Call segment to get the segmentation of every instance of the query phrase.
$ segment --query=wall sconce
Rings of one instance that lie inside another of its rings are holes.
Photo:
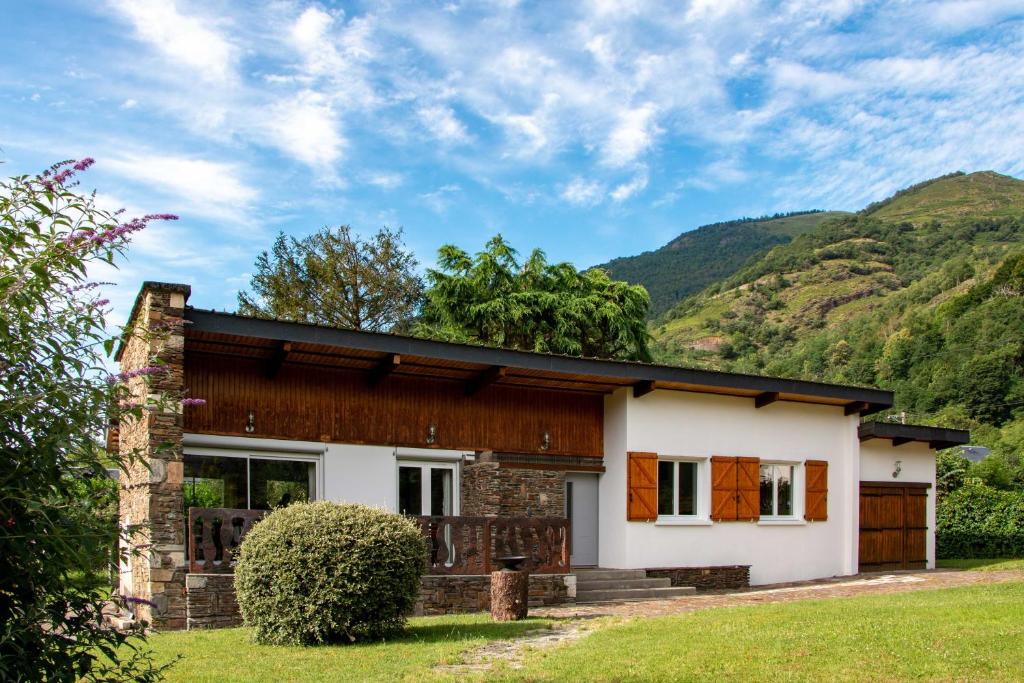
[[[540,449],[543,451],[547,451],[550,446],[550,435],[548,431],[544,431],[542,435],[541,444]]]
[[[898,477],[902,470],[901,464],[902,460],[895,460],[895,468],[892,474],[893,479],[898,478]]]
[[[245,425],[244,429],[246,433],[253,433],[255,430],[255,416],[254,412],[250,410],[247,416],[247,421]]]
[[[435,444],[437,440],[437,428],[436,424],[432,423],[428,426],[426,440],[426,444]]]

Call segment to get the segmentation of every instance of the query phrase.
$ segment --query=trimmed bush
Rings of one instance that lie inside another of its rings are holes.
[[[979,558],[1024,557],[1024,492],[998,490],[985,485],[978,479],[966,479],[961,487],[939,498],[936,514],[936,553],[938,558]]]
[[[425,564],[425,543],[417,525],[404,517],[364,505],[325,502],[297,503],[270,513],[243,538],[234,580],[243,622],[254,629],[256,642],[272,644],[320,644],[382,638],[401,630],[416,601]]]

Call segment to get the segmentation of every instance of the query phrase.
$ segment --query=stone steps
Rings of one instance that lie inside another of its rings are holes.
[[[656,578],[648,578],[645,570],[597,569],[579,569],[575,573],[577,579],[576,602],[580,603],[673,598],[695,593],[695,587],[683,586],[672,587],[670,579],[664,577]]]

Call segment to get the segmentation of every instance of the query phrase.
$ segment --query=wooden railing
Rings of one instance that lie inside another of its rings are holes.
[[[416,518],[427,540],[428,558],[428,572],[432,574],[462,575],[487,574],[499,567],[494,558],[521,554],[527,558],[525,568],[534,573],[569,573],[569,521],[563,518],[518,517],[507,518],[447,516],[423,516]]]
[[[521,555],[526,557],[526,568],[533,573],[569,573],[569,521],[563,518],[520,517],[510,518],[445,516],[414,518],[424,535],[427,547],[427,572],[431,574],[452,575],[482,575],[498,568],[497,557]],[[200,573],[233,573],[238,549],[245,534],[268,512],[259,510],[190,507],[188,511],[188,546],[190,571]]]

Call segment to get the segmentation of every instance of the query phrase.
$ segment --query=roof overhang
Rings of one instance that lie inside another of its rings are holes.
[[[750,398],[759,409],[779,400],[840,406],[849,414],[876,412],[893,406],[893,393],[885,390],[625,361],[584,358],[503,349],[249,317],[192,308],[186,308],[186,351],[201,353],[260,359],[266,362],[271,373],[284,362],[320,366],[328,366],[399,375],[430,376],[467,382],[467,394],[485,384],[515,385],[606,394],[630,386],[637,397],[656,389],[722,394]]]
[[[931,449],[939,450],[967,444],[969,440],[969,431],[964,430],[883,422],[864,422],[859,427],[859,438],[861,442],[872,439],[883,439],[890,440],[894,447],[913,442],[926,443]]]

